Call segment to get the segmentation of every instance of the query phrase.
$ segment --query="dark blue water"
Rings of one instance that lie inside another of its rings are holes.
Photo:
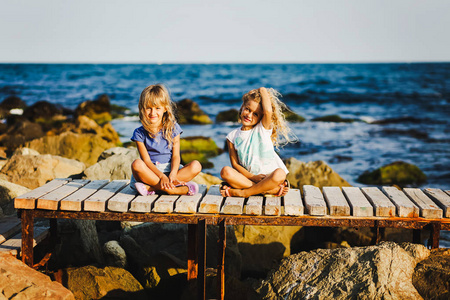
[[[280,157],[293,157],[303,161],[324,160],[343,177],[352,184],[360,186],[355,179],[365,170],[378,167],[397,160],[407,161],[420,167],[428,177],[427,187],[450,188],[450,63],[430,63],[424,64],[266,64],[249,65],[239,64],[205,65],[178,64],[174,65],[108,65],[0,64],[0,101],[8,96],[17,95],[30,105],[39,100],[45,100],[73,108],[83,101],[95,99],[97,95],[107,93],[113,103],[127,107],[136,113],[139,94],[145,86],[160,82],[165,83],[169,88],[175,101],[190,98],[198,102],[213,120],[218,112],[232,108],[239,108],[242,95],[251,89],[263,86],[276,88],[284,95],[283,100],[292,110],[305,117],[309,121],[290,125],[301,142],[294,145],[289,145],[280,150]],[[224,145],[226,133],[239,126],[236,124],[202,126],[184,125],[185,135],[204,135],[213,137],[220,146]],[[312,118],[336,113],[342,117],[370,121],[397,118],[401,119],[387,124],[372,124],[363,122],[339,123],[311,122]],[[128,140],[134,128],[138,126],[138,120],[131,118],[123,120],[116,120],[112,123],[124,140]],[[204,170],[216,175],[225,164],[229,164],[227,155],[223,154],[213,160],[216,168]]]

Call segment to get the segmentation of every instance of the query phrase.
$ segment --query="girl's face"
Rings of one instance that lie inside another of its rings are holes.
[[[145,110],[145,114],[150,123],[151,124],[157,126],[161,125],[163,116],[166,111],[166,110],[162,105],[158,104],[154,106],[148,106]]]
[[[254,127],[261,119],[263,115],[262,105],[261,104],[256,102],[257,101],[250,100],[243,104],[240,115],[242,124],[243,124],[244,129],[250,129]]]

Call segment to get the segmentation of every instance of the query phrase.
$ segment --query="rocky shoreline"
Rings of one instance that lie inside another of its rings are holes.
[[[446,299],[450,294],[450,254],[447,250],[429,251],[422,245],[409,244],[412,233],[408,230],[386,230],[386,240],[392,241],[370,247],[373,235],[369,229],[335,228],[248,226],[227,226],[226,271],[226,299],[274,299],[321,298],[353,299],[357,297],[372,299],[384,298],[395,299]],[[119,108],[112,108],[106,95],[95,100],[81,103],[74,112],[42,101],[28,108],[18,97],[9,97],[0,104],[0,113],[6,122],[0,126],[0,187],[3,193],[0,204],[0,217],[15,214],[13,198],[58,177],[84,178],[92,180],[103,179],[129,179],[131,175],[130,164],[138,155],[136,148],[121,144],[117,133],[108,121],[121,113]],[[54,298],[69,299],[132,298],[145,299],[195,299],[195,287],[188,284],[186,275],[187,225],[73,220],[57,220],[60,239],[46,270],[40,270],[72,292]],[[286,160],[292,187],[299,188],[305,184],[324,186],[350,186],[323,161],[302,162],[292,157]],[[210,139],[201,136],[182,140],[182,158],[185,162],[196,158],[206,165],[209,158],[224,152]],[[217,229],[209,225],[207,235],[208,298],[215,297]],[[401,162],[369,175],[378,184],[420,184],[423,173],[406,182],[397,167],[404,167]],[[7,299],[21,294],[24,298],[33,295],[51,295],[49,285],[39,292],[24,288],[28,284],[33,287],[36,283],[23,283],[13,286],[5,278],[13,275],[0,275],[0,288]],[[179,121],[194,123],[211,122],[195,102],[183,100],[179,105],[179,115],[190,116]],[[193,180],[208,186],[220,183],[220,179],[206,173],[202,173]],[[36,246],[36,257],[42,256],[48,250],[44,244]],[[2,264],[3,274],[15,274],[13,266],[9,267]],[[411,166],[406,166],[407,174],[413,174]]]

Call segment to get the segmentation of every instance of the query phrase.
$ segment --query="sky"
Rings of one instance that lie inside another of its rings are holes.
[[[147,1],[129,0],[0,0],[0,63],[323,63],[394,62],[450,62],[450,0],[445,0],[230,0],[216,1],[196,0],[192,1],[170,0]]]

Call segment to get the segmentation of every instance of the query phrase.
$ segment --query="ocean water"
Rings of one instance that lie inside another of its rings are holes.
[[[282,100],[295,112],[306,118],[307,122],[290,124],[291,129],[299,139],[298,143],[287,145],[279,150],[280,157],[294,157],[303,161],[324,160],[347,181],[356,186],[364,186],[355,180],[362,172],[399,160],[415,164],[424,171],[428,179],[424,186],[450,189],[450,63],[426,63],[420,64],[179,64],[166,65],[115,64],[0,64],[0,101],[11,95],[17,95],[29,105],[41,100],[45,100],[74,109],[82,101],[95,99],[98,95],[106,93],[114,104],[127,107],[136,114],[139,95],[143,88],[153,83],[164,83],[169,88],[174,101],[190,98],[199,103],[200,107],[214,120],[217,113],[232,108],[239,109],[242,95],[251,89],[263,86],[276,88],[283,96]],[[212,137],[222,148],[227,133],[240,125],[236,124],[214,124],[210,125],[183,125],[183,136],[203,135]],[[133,131],[139,124],[137,117],[113,120],[113,125],[122,137],[122,141],[128,141]],[[349,123],[312,122],[313,118],[332,114],[364,121]],[[217,176],[223,166],[229,164],[227,153],[211,160],[216,167],[203,170]],[[391,120],[383,124],[366,123],[381,120]]]

